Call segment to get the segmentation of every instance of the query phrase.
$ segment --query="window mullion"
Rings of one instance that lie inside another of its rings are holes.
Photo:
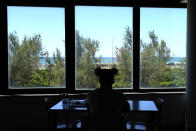
[[[134,91],[138,91],[139,90],[140,82],[139,84],[140,80],[140,8],[138,4],[136,4],[133,8],[133,89]]]
[[[3,2],[1,0],[0,5],[1,3],[0,8],[0,19],[1,17],[0,26],[0,37],[1,35],[0,42],[0,53],[1,51],[0,55],[3,60],[4,60],[6,61],[2,62],[0,68],[6,70],[2,72],[2,76],[3,76],[0,81],[5,82],[1,84],[3,85],[0,90],[3,94],[7,94],[8,93],[8,89],[7,87],[9,86],[8,73],[8,64],[7,60],[8,58],[8,54],[7,37],[7,5]],[[6,71],[7,68],[7,73]]]
[[[66,46],[66,88],[68,91],[69,92],[74,92],[75,90],[75,7],[73,3],[71,2],[70,1],[69,6],[66,7],[66,18],[65,16],[66,22],[66,44],[65,42]]]

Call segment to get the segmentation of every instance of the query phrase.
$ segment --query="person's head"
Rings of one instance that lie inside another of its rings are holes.
[[[112,87],[112,85],[114,82],[114,75],[118,73],[118,70],[115,68],[110,69],[106,69],[96,68],[95,72],[96,74],[99,78],[100,86],[103,87]]]

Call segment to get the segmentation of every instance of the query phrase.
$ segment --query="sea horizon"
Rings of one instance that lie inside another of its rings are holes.
[[[99,63],[105,64],[109,64],[116,63],[117,59],[117,57],[101,57],[101,62]],[[174,57],[168,62],[166,63],[172,63],[176,64],[181,62],[185,57]],[[46,62],[46,57],[40,57],[40,62],[39,60],[40,64],[44,65]],[[49,57],[50,60],[53,61],[53,57]],[[64,58],[66,57],[61,57]],[[100,57],[95,57],[98,58]]]

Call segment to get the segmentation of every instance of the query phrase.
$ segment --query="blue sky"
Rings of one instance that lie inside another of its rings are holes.
[[[36,34],[40,34],[42,38],[42,41],[43,49],[48,51],[50,56],[52,56],[55,51],[56,53],[56,48],[60,49],[62,56],[65,56],[65,42],[64,44],[65,36],[65,22],[64,15],[65,11],[64,8],[56,8],[30,7],[8,7],[8,31],[9,33],[15,31],[16,31],[20,41],[22,41],[25,35],[26,36],[30,37]]]
[[[112,40],[113,42],[113,49],[115,49],[115,47],[121,47],[123,43],[123,35],[125,31],[125,27],[129,26],[132,31],[132,8],[126,7],[99,7],[95,7],[89,6],[91,7],[83,6],[84,7],[80,6],[76,7],[76,14],[75,19],[76,17],[76,23],[75,27],[80,33],[83,37],[89,37],[95,40],[101,41],[100,42],[100,49],[98,53],[95,55],[99,56],[101,55],[107,57],[111,57],[112,55]]]
[[[116,47],[121,47],[123,43],[123,36],[125,31],[125,27],[129,26],[132,31],[132,8],[128,7],[104,7],[78,6],[74,9],[76,9],[76,16],[75,14],[76,23],[75,27],[80,33],[84,37],[89,37],[92,39],[100,41],[100,49],[95,56],[112,57],[112,42],[113,44],[113,50]],[[65,40],[65,32],[64,30],[65,26],[64,13],[67,11],[62,8],[54,8],[32,7],[8,7],[8,33],[16,31],[21,41],[25,36],[31,36],[34,34],[39,34],[42,36],[42,40],[43,48],[49,52],[51,56],[55,51],[58,47],[62,53],[62,56],[65,56],[65,43],[62,41]],[[165,40],[172,52],[172,56],[186,56],[186,9],[145,8],[141,8],[141,21],[140,25],[141,33],[141,39],[145,42],[149,43],[148,32],[154,30],[160,41],[161,40]]]
[[[140,36],[141,34],[141,39],[145,42],[149,43],[148,32],[154,30],[155,33],[158,37],[159,41],[163,40],[166,41],[166,42],[168,46],[171,50],[171,55],[177,57],[185,57],[186,55],[186,30],[187,22],[186,24],[187,13],[186,9],[158,8],[142,8],[141,11],[141,24],[140,22],[141,28],[140,26],[141,31]]]

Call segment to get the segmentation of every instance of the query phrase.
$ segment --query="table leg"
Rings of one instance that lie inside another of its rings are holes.
[[[157,113],[151,113],[150,118],[148,124],[148,129],[151,131],[156,131],[157,121],[158,121],[157,118]]]
[[[56,111],[50,111],[49,109],[48,114],[48,129],[56,129],[57,125]]]

